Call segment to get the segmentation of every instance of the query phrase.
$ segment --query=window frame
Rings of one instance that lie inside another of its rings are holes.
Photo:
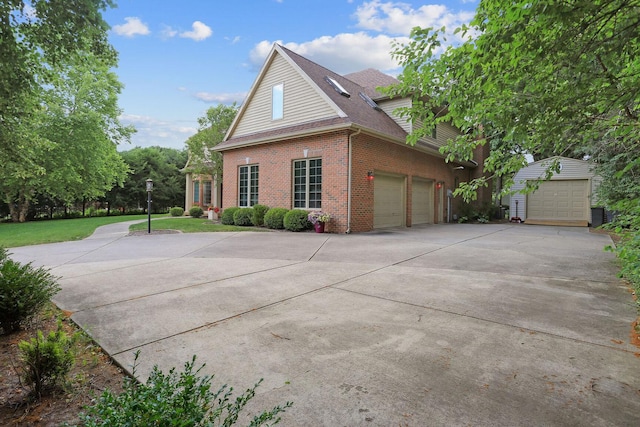
[[[272,86],[271,102],[272,110],[272,121],[282,120],[284,117],[284,83],[279,83]]]
[[[292,161],[292,208],[297,209],[304,209],[309,210],[322,209],[322,174],[323,166],[321,157],[297,159]],[[302,193],[297,187],[303,185],[303,198],[299,200],[298,195]],[[299,170],[304,170],[304,175],[297,176],[296,173]],[[298,168],[297,164],[305,162],[304,168]],[[304,179],[304,183],[296,182],[296,178]],[[319,168],[319,173],[312,174],[312,170]]]
[[[249,165],[240,165],[238,168],[238,207],[251,207],[258,203],[259,191],[259,164],[251,164]],[[243,189],[243,169],[246,169],[246,201],[242,201]]]

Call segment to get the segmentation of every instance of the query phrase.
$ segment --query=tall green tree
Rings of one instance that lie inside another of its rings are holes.
[[[18,160],[23,156],[29,157],[31,144],[36,144],[30,136],[25,135],[22,123],[39,109],[40,102],[39,95],[43,85],[48,85],[57,76],[51,69],[77,52],[89,52],[106,60],[115,61],[116,53],[107,40],[108,25],[102,18],[101,11],[113,6],[112,0],[34,0],[27,2],[20,0],[5,0],[0,3],[0,86],[0,158],[12,157]]]
[[[444,29],[414,28],[411,34],[412,40],[404,46],[396,46],[394,54],[405,68],[399,78],[402,83],[388,92],[393,95],[411,95],[415,106],[402,112],[411,119],[425,124],[412,136],[412,141],[431,129],[435,122],[450,120],[468,132],[460,138],[451,142],[442,150],[450,159],[469,159],[473,148],[479,144],[491,144],[491,154],[485,165],[486,171],[509,180],[513,173],[526,164],[524,154],[589,155],[594,159],[605,162],[617,153],[639,153],[640,57],[640,0],[482,0],[471,23],[455,31],[467,37],[467,41],[442,51]],[[480,186],[486,185],[486,178],[479,178],[457,191],[468,197]],[[640,165],[636,154],[631,161],[636,171]]]
[[[157,212],[162,212],[171,207],[183,205],[185,197],[185,188],[184,175],[180,172],[187,159],[187,151],[161,147],[151,147],[143,148],[138,147],[120,153],[130,172],[122,188],[116,187],[106,195],[111,207],[123,207],[127,210],[139,208],[146,209],[147,204],[146,179],[153,179],[152,209]]]
[[[216,175],[220,176],[222,172],[222,157],[220,153],[211,151],[213,147],[223,141],[225,135],[237,113],[238,109],[237,105],[234,103],[229,106],[220,104],[209,108],[206,112],[204,116],[198,118],[199,129],[197,133],[189,138],[185,143],[189,153],[189,169],[194,173],[214,176]]]
[[[4,161],[0,169],[0,193],[10,208],[13,221],[24,221],[30,204],[39,196],[45,196],[68,203],[81,199],[98,197],[115,185],[122,184],[126,168],[116,151],[116,144],[127,140],[134,129],[121,126],[118,121],[117,97],[122,87],[111,69],[117,65],[116,53],[107,41],[107,25],[102,18],[100,11],[113,4],[109,1],[85,0],[36,0],[28,4],[22,1],[11,0],[0,4],[0,53],[3,59],[0,65],[0,154]]]

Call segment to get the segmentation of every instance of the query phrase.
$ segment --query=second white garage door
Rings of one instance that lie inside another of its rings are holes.
[[[395,227],[404,225],[405,209],[404,211],[405,200],[404,196],[405,190],[405,178],[400,176],[395,176],[376,173],[374,180],[374,228]]]
[[[434,200],[433,196],[434,188],[434,182],[432,181],[424,180],[413,178],[412,183],[412,212],[411,216],[413,225],[429,223],[433,223],[434,217],[433,211],[434,207]]]
[[[537,190],[527,196],[527,213],[526,222],[531,223],[535,221],[582,221],[586,224],[589,219],[589,184],[588,180],[558,180],[542,182]]]

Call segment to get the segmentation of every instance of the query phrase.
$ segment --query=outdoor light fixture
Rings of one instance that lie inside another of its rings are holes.
[[[372,171],[368,171],[367,174],[367,180],[372,181],[373,181],[374,177],[374,172]]]
[[[438,182],[436,185],[437,189],[443,188],[442,187],[442,182]]]
[[[148,204],[147,208],[148,216],[148,234],[152,233],[151,232],[151,193],[153,190],[153,182],[151,179],[147,179],[146,182],[146,190],[148,195],[147,200]]]

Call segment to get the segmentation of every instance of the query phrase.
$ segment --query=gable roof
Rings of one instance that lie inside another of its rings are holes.
[[[407,134],[392,118],[382,111],[375,109],[359,94],[362,93],[369,96],[375,95],[375,89],[379,81],[389,81],[383,74],[375,70],[365,70],[364,72],[351,74],[360,82],[365,82],[366,75],[375,76],[374,82],[368,83],[369,88],[338,74],[282,46],[275,44],[266,61],[222,143],[215,147],[216,152],[238,147],[263,143],[332,130],[345,129],[361,129],[366,132],[403,144],[406,140]],[[336,113],[333,117],[262,131],[247,135],[234,136],[234,132],[243,117],[249,102],[255,94],[276,55],[280,55]],[[351,96],[347,97],[339,93],[331,84],[326,81],[324,77],[330,77],[340,84]]]
[[[377,87],[385,87],[400,83],[397,79],[378,70],[371,68],[360,71],[344,75],[344,77],[364,87],[368,95],[375,100],[378,99],[388,98],[389,97],[377,91]]]

